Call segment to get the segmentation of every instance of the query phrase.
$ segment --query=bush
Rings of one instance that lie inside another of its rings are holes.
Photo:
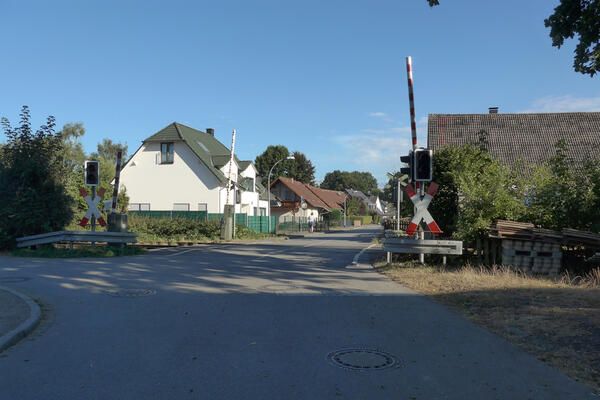
[[[241,225],[236,225],[235,231],[236,229],[236,235],[235,235],[237,239],[260,239],[265,238],[269,236],[268,234],[260,233],[256,232],[245,226]]]
[[[520,189],[514,182],[508,169],[492,158],[486,150],[472,145],[467,145],[459,147],[447,147],[437,152],[434,161],[434,180],[441,186],[430,207],[431,213],[438,223],[445,234],[454,236],[462,240],[471,241],[480,235],[497,219],[519,220],[524,215],[525,207]]]
[[[149,237],[153,237],[159,240],[169,241],[188,240],[195,240],[216,239],[220,237],[220,225],[218,221],[199,221],[183,218],[175,218],[171,219],[163,218],[139,217],[131,214],[128,219],[129,229],[133,232],[139,233]]]
[[[53,117],[48,117],[47,124],[34,132],[31,127],[29,109],[25,105],[21,112],[21,119],[19,127],[13,128],[6,118],[2,118],[2,125],[8,142],[0,147],[0,248],[12,248],[17,237],[61,230],[71,221],[73,200],[67,193],[66,184],[68,174],[64,162],[64,151],[62,139],[54,130],[55,123]]]
[[[326,214],[325,213],[324,219],[328,220],[329,221],[339,221],[343,219],[343,214],[341,210],[337,209],[333,209],[330,213]]]

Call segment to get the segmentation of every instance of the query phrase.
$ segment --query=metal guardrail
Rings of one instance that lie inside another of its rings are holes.
[[[439,254],[462,255],[463,245],[462,241],[440,240],[421,240],[405,238],[394,238],[388,237],[383,240],[383,250],[390,253],[421,254]]]
[[[100,232],[78,231],[59,231],[42,234],[22,237],[16,239],[17,247],[22,248],[37,245],[64,242],[101,242],[121,244],[137,242],[136,234],[128,232]]]

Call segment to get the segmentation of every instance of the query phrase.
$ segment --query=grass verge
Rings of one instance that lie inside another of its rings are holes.
[[[101,246],[81,245],[76,246],[72,249],[53,246],[50,245],[46,246],[41,246],[36,249],[18,249],[11,252],[12,256],[27,257],[54,258],[71,258],[94,257],[110,257],[136,255],[145,253],[145,250],[138,247]]]
[[[567,276],[553,280],[528,276],[501,267],[482,269],[468,266],[452,270],[435,267],[418,266],[412,263],[396,264],[387,267],[382,263],[374,266],[382,273],[412,289],[432,297],[437,301],[458,311],[473,321],[500,335],[545,362],[559,369],[576,380],[584,382],[600,393],[600,290],[597,278],[600,274],[599,270],[584,279],[577,279]]]

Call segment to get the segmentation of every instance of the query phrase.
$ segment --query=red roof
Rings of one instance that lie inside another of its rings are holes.
[[[324,189],[316,187],[310,185],[306,185],[310,190],[318,196],[321,200],[327,204],[328,208],[333,209],[342,209],[344,206],[344,202],[347,196],[346,194],[342,192]]]
[[[346,196],[343,192],[339,192],[335,191],[318,188],[295,180],[290,178],[280,177],[270,185],[273,186],[279,181],[286,186],[298,196],[303,198],[309,205],[315,208],[323,208],[327,210],[334,209],[339,209],[343,208],[344,200]]]

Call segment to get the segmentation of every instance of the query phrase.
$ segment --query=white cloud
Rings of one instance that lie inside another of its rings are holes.
[[[529,108],[520,112],[529,113],[561,112],[579,112],[600,111],[600,97],[577,97],[570,95],[563,95],[561,96],[547,96],[534,100],[530,108]]]
[[[398,171],[401,166],[400,155],[406,155],[412,147],[411,129],[409,124],[388,123],[381,126],[370,127],[343,134],[334,134],[329,138],[333,146],[322,163],[327,165],[328,170],[339,169],[337,170],[351,171],[355,170],[371,172],[378,181],[380,188],[389,181],[385,173]],[[427,127],[427,115],[417,119],[418,144],[422,147],[426,147]],[[369,115],[379,118],[388,118],[388,115],[382,112],[374,112]]]

